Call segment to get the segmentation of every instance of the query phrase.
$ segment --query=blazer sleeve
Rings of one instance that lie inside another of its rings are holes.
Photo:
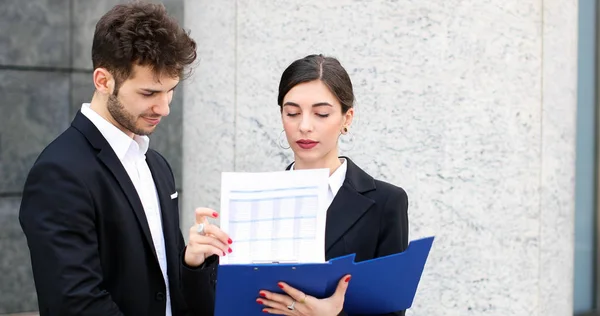
[[[25,185],[19,215],[19,220],[26,237],[30,252],[32,268],[42,315],[49,316],[92,315],[123,315],[107,291],[102,289],[102,273],[96,232],[94,207],[92,197],[85,184],[68,168],[60,164],[49,162],[38,162],[33,166]]]
[[[408,246],[408,198],[406,193],[403,189],[397,188],[398,190],[390,194],[384,208],[380,224],[379,240],[376,252],[376,257],[380,257],[405,251]],[[378,316],[404,316],[406,311],[398,311]]]
[[[380,229],[378,243],[375,258],[380,257],[405,251],[408,246],[408,198],[406,192],[400,188],[396,188],[399,190],[391,192],[385,204],[379,225]],[[396,311],[398,312],[376,315],[368,315],[371,316],[404,316],[406,311]],[[337,316],[349,316],[343,309]]]
[[[216,272],[219,260],[217,256],[213,255],[206,259],[204,263],[199,267],[193,268],[186,265],[184,260],[186,247],[184,247],[180,255],[181,261],[181,278],[182,290],[186,303],[192,312],[192,315],[213,315],[215,306],[216,278]],[[180,241],[183,245],[184,241],[182,237]]]
[[[390,194],[384,208],[379,225],[380,228],[377,248],[375,257],[380,257],[398,253],[405,251],[408,247],[408,198],[406,193],[401,187]]]

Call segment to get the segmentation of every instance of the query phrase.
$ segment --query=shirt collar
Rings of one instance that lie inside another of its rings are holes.
[[[345,178],[347,170],[347,160],[343,158],[341,158],[342,162],[342,164],[332,173],[328,179],[328,184],[333,194],[333,196],[335,196],[343,184],[345,180]],[[290,168],[290,170],[294,170],[295,164],[296,163],[293,163]]]
[[[333,195],[334,196],[335,196],[343,184],[343,183],[345,179],[347,168],[347,164],[346,159],[342,159],[342,163],[334,172],[329,178],[329,185],[332,191]]]
[[[87,117],[98,129],[107,141],[119,159],[123,160],[130,148],[141,155],[145,155],[149,147],[149,138],[145,136],[134,135],[133,139],[126,134],[93,110],[90,107],[90,103],[84,103],[81,109],[81,113]]]

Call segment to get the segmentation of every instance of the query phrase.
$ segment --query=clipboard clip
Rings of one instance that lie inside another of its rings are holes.
[[[299,262],[295,260],[276,260],[278,261],[272,260],[254,260],[253,259],[252,264],[296,264]],[[260,268],[255,266],[253,269],[254,271],[258,271],[259,269]],[[296,268],[294,265],[290,268],[293,270],[297,269]]]
[[[296,260],[252,260],[252,264],[295,264],[299,262]]]

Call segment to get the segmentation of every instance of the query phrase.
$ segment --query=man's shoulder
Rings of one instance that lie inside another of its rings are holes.
[[[87,140],[78,130],[71,126],[70,126],[43,149],[37,158],[36,163],[41,162],[50,162],[62,164],[70,164],[74,161],[80,160],[82,156],[91,155],[93,151]]]

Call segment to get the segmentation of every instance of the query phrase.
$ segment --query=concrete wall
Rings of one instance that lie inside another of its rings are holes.
[[[374,176],[403,187],[409,193],[410,239],[433,235],[437,236],[410,315],[572,315],[574,178],[576,92],[577,0],[407,1],[261,1],[255,0],[221,1],[185,0],[185,22],[199,43],[201,62],[193,77],[185,84],[183,149],[184,229],[192,224],[194,206],[219,208],[220,176],[221,171],[281,171],[292,159],[291,152],[277,146],[282,127],[276,102],[279,75],[293,60],[315,52],[338,57],[352,77],[357,98],[356,119],[352,127],[353,141],[342,145],[342,151]]]

